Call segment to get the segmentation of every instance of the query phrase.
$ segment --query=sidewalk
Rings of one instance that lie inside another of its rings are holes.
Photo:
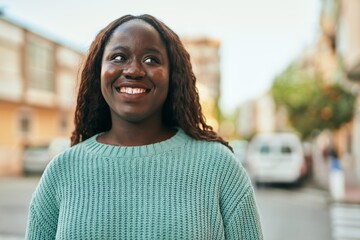
[[[342,173],[341,178],[335,178],[335,182],[333,182],[329,181],[329,191],[331,198],[332,196],[332,201],[341,203],[352,204],[356,204],[360,205],[360,178],[355,175],[354,172],[349,171],[345,170],[337,173]],[[338,192],[340,188],[342,193],[341,196],[338,200],[336,197],[331,191],[331,185],[333,184],[335,183],[335,188],[337,189],[337,193]],[[330,179],[328,180],[331,180],[331,176],[330,174]],[[338,176],[340,175],[336,175],[334,176]]]
[[[343,201],[343,202],[348,203],[356,204],[360,204],[360,183],[358,182],[354,182],[352,183],[347,183],[345,187],[345,197]]]
[[[342,200],[337,200],[333,198],[331,194],[330,187],[331,170],[330,161],[323,158],[323,157],[319,151],[313,151],[313,174],[312,178],[313,184],[317,187],[329,192],[330,201],[336,202],[340,202],[352,204],[360,204],[360,176],[357,176],[354,170],[354,166],[352,162],[343,161],[341,169],[344,177],[341,184],[341,189],[345,191],[345,196],[340,199]]]
[[[338,200],[334,199],[331,192],[330,187],[330,173],[325,170],[321,172],[321,176],[319,173],[317,176],[313,176],[311,181],[313,186],[313,187],[324,190],[324,191],[328,192],[329,196],[329,200],[332,202],[346,203],[351,204],[359,204],[360,206],[360,179],[357,178],[353,176],[347,172],[344,173],[345,181],[345,182],[342,188],[344,191],[344,197]]]
[[[0,178],[0,240],[13,240],[24,239],[25,232],[26,228],[29,204],[31,199],[32,194],[38,184],[39,178],[38,176],[31,176],[27,177],[22,177]]]
[[[356,172],[354,171],[353,166],[344,166],[343,170],[345,177],[345,196],[343,201],[341,202],[352,204],[360,204],[360,176],[357,176]]]

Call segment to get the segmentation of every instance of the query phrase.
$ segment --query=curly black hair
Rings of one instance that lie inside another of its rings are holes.
[[[100,81],[101,65],[104,49],[115,29],[122,24],[131,20],[138,19],[144,21],[152,26],[159,34],[166,48],[169,59],[170,71],[169,86],[168,95],[163,107],[163,124],[169,127],[179,127],[185,131],[188,135],[198,140],[217,141],[225,145],[231,149],[228,143],[215,132],[211,126],[207,125],[200,104],[198,91],[196,87],[196,78],[193,72],[189,54],[186,50],[177,34],[175,33],[161,21],[150,15],[146,14],[138,16],[126,15],[115,20],[99,32],[91,45],[87,54],[84,59],[82,67],[80,71],[80,82],[75,113],[75,129],[72,134],[71,139],[71,145],[74,145],[89,138],[98,133],[108,131],[111,127],[111,120],[109,107],[101,93]]]

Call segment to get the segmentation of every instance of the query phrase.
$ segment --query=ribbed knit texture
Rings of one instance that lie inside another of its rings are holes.
[[[30,206],[26,239],[163,239],[189,239],[193,240],[210,239],[262,239],[261,228],[253,191],[248,177],[244,169],[236,163],[234,155],[221,143],[193,140],[179,128],[177,134],[168,140],[150,145],[131,147],[121,147],[98,143],[95,136],[67,150],[55,158],[46,169],[34,194]]]

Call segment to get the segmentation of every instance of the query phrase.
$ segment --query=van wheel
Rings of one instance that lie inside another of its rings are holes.
[[[255,184],[256,188],[264,188],[266,185],[267,184],[257,181],[255,181]]]
[[[295,188],[299,188],[303,186],[305,184],[305,180],[307,180],[303,177],[301,177],[293,183],[293,185]]]

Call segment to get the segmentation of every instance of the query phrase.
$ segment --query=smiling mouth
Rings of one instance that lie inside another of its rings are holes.
[[[115,89],[120,93],[124,93],[132,95],[146,93],[150,91],[150,89],[140,88],[124,87],[119,88],[121,87]]]

